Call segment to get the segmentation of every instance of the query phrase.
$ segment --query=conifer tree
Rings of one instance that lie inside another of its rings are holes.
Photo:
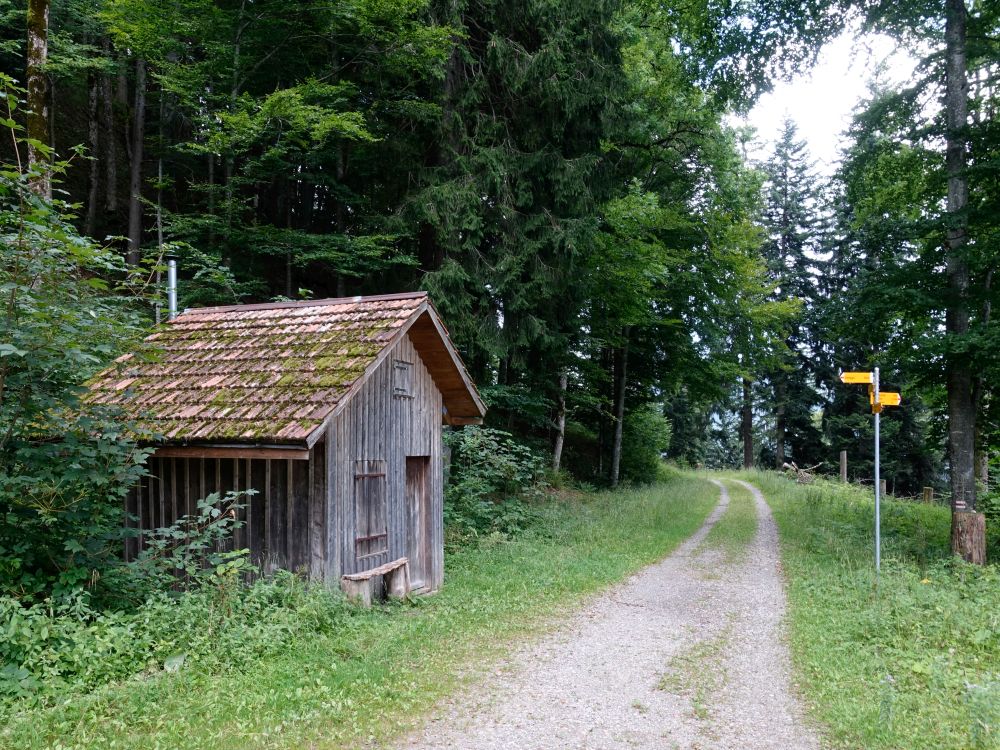
[[[823,264],[817,253],[821,228],[819,187],[804,142],[798,138],[796,127],[791,120],[786,120],[774,147],[774,154],[765,165],[765,205],[762,219],[766,236],[762,250],[774,288],[775,299],[798,300],[802,306],[796,320],[790,322],[783,338],[784,349],[778,352],[767,374],[768,402],[774,403],[774,461],[779,469],[789,460],[802,465],[822,460],[821,435],[813,419],[813,411],[820,401],[813,385],[814,369],[811,362],[815,341],[810,325],[817,296],[817,266]]]

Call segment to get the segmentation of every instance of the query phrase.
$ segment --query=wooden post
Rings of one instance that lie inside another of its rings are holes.
[[[880,493],[883,498],[887,495],[887,479],[880,479]]]
[[[968,562],[980,565],[985,565],[985,516],[981,513],[965,511],[955,511],[952,515],[952,530],[951,537],[953,550],[961,550],[961,556]]]
[[[845,483],[848,481],[847,472],[847,450],[841,450],[839,458],[840,462],[840,481]]]
[[[932,487],[922,487],[922,498],[923,502],[928,504],[933,502],[933,496],[934,492]]]

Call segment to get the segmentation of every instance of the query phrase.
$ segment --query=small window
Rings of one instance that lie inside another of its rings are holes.
[[[360,559],[378,555],[388,550],[386,483],[386,462],[382,460],[357,460],[355,463],[356,557]]]
[[[412,372],[413,366],[411,362],[400,360],[393,360],[393,396],[403,398],[413,398],[412,385]]]

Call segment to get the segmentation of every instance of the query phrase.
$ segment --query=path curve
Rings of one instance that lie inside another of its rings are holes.
[[[802,719],[803,712],[794,694],[782,624],[786,599],[779,570],[777,530],[761,492],[741,481],[753,494],[759,529],[745,554],[732,559],[701,543],[729,505],[729,494],[724,484],[712,480],[720,489],[720,501],[702,527],[663,561],[648,567],[590,602],[557,631],[515,654],[482,683],[454,696],[422,730],[406,738],[397,747],[421,750],[610,750],[643,748],[815,750],[820,744]]]

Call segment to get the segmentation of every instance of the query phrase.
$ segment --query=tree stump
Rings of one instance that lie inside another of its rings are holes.
[[[981,513],[966,511],[955,511],[952,515],[951,545],[953,553],[958,555],[968,562],[980,565],[985,564],[985,516]]]

